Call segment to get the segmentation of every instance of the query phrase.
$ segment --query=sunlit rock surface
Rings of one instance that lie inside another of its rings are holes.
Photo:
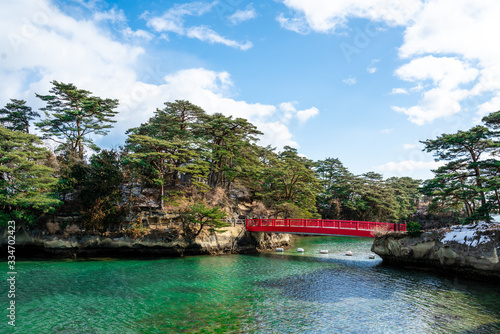
[[[452,274],[458,274],[472,278],[495,280],[500,280],[500,265],[498,256],[500,249],[500,226],[491,224],[481,223],[472,225],[456,226],[446,229],[424,232],[420,235],[415,237],[409,236],[405,233],[390,233],[376,237],[371,250],[382,257],[385,263],[433,269]]]
[[[287,234],[279,234],[258,232],[258,233],[249,232],[242,226],[227,227],[224,232],[214,234],[202,233],[193,240],[178,239],[173,241],[167,241],[160,239],[135,239],[127,237],[115,238],[85,235],[77,237],[64,238],[60,236],[53,236],[48,239],[34,238],[22,234],[22,242],[16,243],[16,254],[26,258],[63,258],[86,257],[151,257],[197,255],[204,255],[249,253],[289,246],[291,237]],[[3,237],[0,241],[0,247],[4,249],[7,245],[7,238]]]

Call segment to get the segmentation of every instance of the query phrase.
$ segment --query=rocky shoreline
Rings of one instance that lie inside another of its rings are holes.
[[[198,255],[208,255],[254,253],[277,248],[290,246],[290,235],[284,234],[247,232],[243,226],[227,227],[225,232],[214,234],[202,234],[192,241],[188,241],[181,239],[170,241],[154,238],[133,239],[128,237],[112,238],[108,237],[83,235],[83,236],[66,238],[59,236],[54,236],[46,238],[32,238],[26,232],[16,233],[16,255],[18,259],[86,258],[99,257],[115,257],[119,258],[136,257],[152,258],[163,257],[176,257]],[[3,237],[0,241],[0,248],[7,248],[7,239]]]
[[[372,251],[380,256],[386,264],[436,271],[448,275],[458,276],[470,279],[489,281],[495,283],[500,282],[500,264],[498,255],[500,251],[500,230],[499,226],[493,227],[484,223],[474,225],[456,226],[450,228],[424,232],[417,236],[411,236],[406,233],[393,232],[378,236],[374,240]]]

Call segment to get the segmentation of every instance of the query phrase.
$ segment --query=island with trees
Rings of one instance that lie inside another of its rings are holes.
[[[201,107],[184,100],[167,101],[144,123],[126,132],[127,138],[123,145],[114,149],[101,149],[94,142],[96,136],[106,136],[116,121],[118,100],[98,97],[70,83],[53,81],[49,93],[36,95],[45,105],[36,113],[24,100],[10,99],[0,111],[0,225],[15,220],[23,238],[37,241],[40,247],[57,249],[62,244],[76,254],[88,245],[105,245],[104,241],[117,244],[143,242],[156,250],[159,243],[168,244],[171,250],[167,255],[178,255],[191,248],[189,254],[251,251],[256,249],[255,240],[233,229],[238,219],[259,217],[344,219],[407,223],[417,230],[430,230],[454,225],[482,222],[493,225],[493,215],[500,213],[500,163],[498,159],[500,132],[500,110],[483,118],[483,123],[467,130],[422,141],[425,150],[444,163],[434,171],[434,178],[425,181],[404,177],[385,178],[374,171],[355,176],[336,158],[313,161],[299,154],[295,148],[286,146],[279,150],[259,145],[260,132],[256,126],[243,118],[235,118],[218,113],[208,114]],[[194,240],[202,239],[220,243],[224,235],[228,236],[222,250],[203,251]],[[257,246],[269,247],[288,243],[287,238],[280,236],[264,236]],[[230,248],[236,239],[242,247]],[[30,127],[38,130],[30,134]]]

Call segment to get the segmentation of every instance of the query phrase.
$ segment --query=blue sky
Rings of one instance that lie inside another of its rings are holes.
[[[0,83],[0,104],[4,105],[11,98],[26,99],[35,109],[42,105],[35,95],[48,93],[51,80],[70,82],[101,97],[119,98],[120,102],[118,122],[109,135],[96,140],[101,146],[112,147],[123,144],[126,130],[147,120],[163,102],[186,98],[211,113],[217,112],[249,119],[265,133],[260,144],[281,147],[289,144],[314,161],[337,156],[355,175],[373,170],[386,176],[410,176],[424,179],[432,176],[431,169],[438,166],[431,155],[423,152],[419,141],[473,126],[486,114],[500,109],[500,47],[496,43],[499,26],[500,3],[495,0],[468,1],[464,0],[372,0],[301,0],[245,1],[241,0],[132,2],[128,1],[83,1],[21,0],[5,3],[0,14],[0,72],[3,79]]]

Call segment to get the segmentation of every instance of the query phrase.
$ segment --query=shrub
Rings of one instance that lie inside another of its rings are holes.
[[[269,211],[263,203],[258,201],[256,201],[252,203],[251,211],[253,215],[259,218],[268,218],[268,217],[270,213]]]
[[[70,224],[66,226],[65,231],[67,233],[71,235],[71,234],[75,234],[80,232],[80,231],[79,227],[75,224]]]
[[[408,222],[406,226],[407,231],[408,235],[413,236],[419,236],[421,233],[421,225],[417,222]]]
[[[53,234],[57,233],[60,229],[59,223],[57,222],[54,223],[48,222],[46,226],[47,226],[47,231],[48,229],[49,233]]]
[[[220,229],[231,225],[224,221],[227,215],[220,207],[210,207],[202,202],[198,202],[183,211],[180,216],[182,222],[182,226],[184,237],[193,240],[200,234],[204,227],[208,227],[208,231],[211,233],[221,233],[225,231]]]
[[[381,225],[383,226],[376,226],[372,232],[371,233],[372,236],[376,237],[380,237],[386,235],[389,231],[389,227],[385,225]]]
[[[137,220],[133,222],[129,225],[131,226],[124,230],[124,234],[132,239],[134,239],[143,238],[146,234],[148,229],[144,227],[142,223]]]

